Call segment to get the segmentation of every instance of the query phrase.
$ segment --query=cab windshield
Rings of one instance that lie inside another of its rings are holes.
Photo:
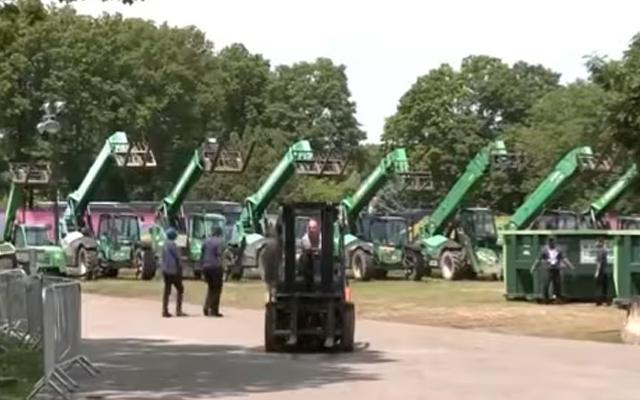
[[[370,224],[370,239],[372,242],[390,246],[401,245],[405,243],[407,234],[407,226],[406,221],[399,219],[373,219]]]
[[[118,240],[122,240],[137,241],[140,239],[140,234],[138,220],[137,216],[132,216],[116,215],[113,219],[114,226],[117,236]]]
[[[497,236],[494,217],[492,213],[488,212],[464,212],[462,216],[464,231],[476,238],[492,238]]]
[[[42,227],[26,227],[25,230],[26,241],[28,246],[45,246],[53,244],[49,237],[50,232],[50,228]]]
[[[197,216],[192,218],[192,234],[194,238],[205,240],[212,232],[214,227],[218,227],[222,229],[226,236],[228,233],[226,229],[226,221],[224,218],[216,217],[209,217]]]

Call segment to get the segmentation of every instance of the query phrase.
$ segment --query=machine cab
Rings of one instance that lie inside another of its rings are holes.
[[[493,247],[497,242],[498,237],[495,222],[495,217],[492,211],[486,208],[467,208],[462,210],[461,210],[459,215],[460,223],[464,231],[471,239],[475,244],[484,247]]]
[[[409,231],[406,219],[396,216],[366,215],[361,218],[359,224],[360,236],[365,240],[386,247],[401,247],[405,245],[409,238]]]
[[[140,221],[138,216],[134,214],[101,214],[99,218],[98,231],[98,240],[122,244],[131,244],[139,241],[141,237],[140,226]]]
[[[17,249],[20,249],[28,247],[47,246],[54,244],[51,238],[51,225],[19,225],[21,224],[15,226],[14,231],[15,245]]]

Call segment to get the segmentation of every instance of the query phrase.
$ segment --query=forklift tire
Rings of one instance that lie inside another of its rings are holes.
[[[449,250],[444,250],[441,254],[439,260],[439,265],[441,272],[443,278],[447,280],[458,280],[463,278],[465,273],[464,268],[463,261],[460,252]]]
[[[347,303],[344,305],[342,327],[342,332],[340,346],[341,351],[350,352],[354,351],[355,327],[355,308],[353,303]]]
[[[142,280],[150,280],[154,278],[157,270],[157,265],[155,255],[152,251],[139,251],[137,254],[138,260],[141,270],[140,276]]]
[[[368,281],[372,279],[375,275],[375,271],[372,257],[362,249],[356,249],[353,254],[351,258],[351,268],[353,272],[355,279],[362,281]]]
[[[282,343],[279,337],[274,334],[276,312],[275,307],[271,304],[266,304],[265,309],[264,344],[266,352],[277,352],[282,350]]]

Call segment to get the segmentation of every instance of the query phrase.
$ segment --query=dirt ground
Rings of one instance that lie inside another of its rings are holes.
[[[503,283],[474,281],[450,282],[438,279],[431,279],[421,282],[410,282],[402,280],[394,280],[353,283],[353,295],[359,318],[433,326],[458,328],[511,334],[612,342],[620,342],[620,330],[624,322],[625,313],[613,307],[596,307],[592,304],[568,304],[556,306],[546,306],[522,302],[510,302],[505,300]],[[107,295],[159,299],[161,291],[161,283],[156,281],[144,282],[126,278],[115,280],[102,280],[85,283],[84,292]],[[257,281],[245,281],[238,283],[229,283],[225,285],[222,304],[239,308],[262,309],[264,305],[264,285]],[[193,303],[201,302],[204,295],[204,283],[186,280],[186,298]]]
[[[263,313],[256,310],[243,310],[226,307],[224,319],[203,318],[197,305],[188,305],[189,318],[160,319],[158,301],[84,294],[83,306],[84,351],[103,371],[98,378],[85,378],[75,371],[84,392],[76,398],[97,399],[229,399],[249,396],[253,399],[392,399],[526,399],[599,400],[604,396],[609,400],[638,399],[637,384],[640,374],[637,367],[640,354],[640,348],[616,344],[517,336],[359,319],[356,328],[357,351],[352,354],[265,354],[262,347]]]

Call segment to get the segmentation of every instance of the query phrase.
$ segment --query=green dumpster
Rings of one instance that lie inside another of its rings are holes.
[[[609,267],[608,271],[610,300],[620,303],[628,302],[633,295],[640,295],[640,231],[564,230],[560,231],[540,230],[503,231],[503,262],[506,299],[512,300],[537,300],[543,298],[543,284],[546,271],[541,265],[533,274],[530,269],[550,235],[555,236],[557,244],[575,267],[574,271],[567,268],[562,270],[562,293],[566,299],[576,301],[594,301],[597,294],[594,277],[595,269],[596,239],[606,236],[609,253]]]

